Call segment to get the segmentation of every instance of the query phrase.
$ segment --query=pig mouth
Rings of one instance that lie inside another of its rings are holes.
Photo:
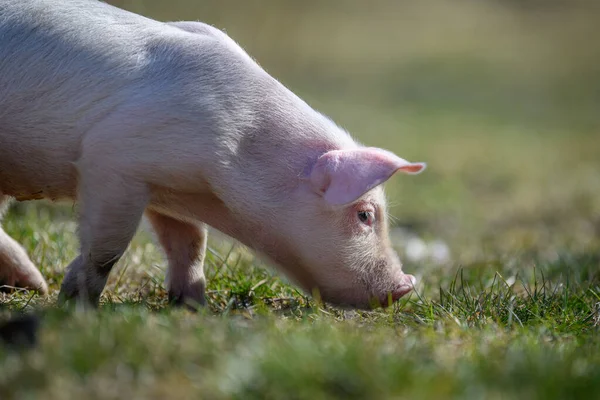
[[[376,298],[383,309],[388,307],[404,296],[409,293],[414,289],[416,282],[416,278],[412,275],[402,274],[401,279],[401,283],[397,286],[391,290],[386,291],[384,295],[377,297]]]
[[[387,308],[401,298],[413,290],[416,280],[412,275],[402,275],[402,281],[398,285],[391,288],[375,290],[366,290],[362,296],[358,297],[350,295],[353,289],[348,289],[334,292],[325,290],[319,293],[323,300],[339,308],[348,310],[353,309],[371,310],[379,308]]]
[[[403,286],[394,291],[389,293],[389,295],[385,295],[378,299],[380,304],[383,309],[388,307],[413,290],[413,286]]]

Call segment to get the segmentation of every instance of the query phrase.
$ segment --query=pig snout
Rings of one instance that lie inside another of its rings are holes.
[[[397,286],[390,292],[391,296],[391,303],[395,302],[405,295],[409,293],[414,287],[416,283],[416,278],[412,275],[402,273],[398,280]],[[385,295],[380,301],[383,307],[389,306],[389,295]]]

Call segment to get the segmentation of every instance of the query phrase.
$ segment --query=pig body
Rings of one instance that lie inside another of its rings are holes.
[[[402,273],[400,262],[388,243],[385,201],[381,184],[398,170],[415,174],[425,166],[411,163],[383,150],[362,147],[324,115],[319,114],[268,74],[223,32],[200,22],[161,23],[93,0],[3,0],[0,4],[0,206],[10,199],[75,199],[79,205],[80,255],[70,263],[60,292],[63,299],[78,298],[97,303],[111,269],[125,251],[144,213],[152,224],[169,262],[167,289],[174,301],[205,303],[203,261],[206,249],[206,225],[212,226],[265,255],[306,290],[318,289],[323,299],[336,304],[363,307],[375,299],[397,298],[411,290],[413,278]],[[45,291],[46,283],[20,247],[0,229],[0,280]]]

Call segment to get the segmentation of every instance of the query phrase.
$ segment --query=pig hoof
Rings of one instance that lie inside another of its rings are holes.
[[[59,294],[57,303],[61,307],[68,305],[73,302],[73,300],[79,297],[79,293],[77,281],[76,277],[72,273],[67,272],[67,274],[63,280]]]
[[[202,307],[206,305],[205,290],[206,285],[204,277],[203,277],[191,282],[177,281],[168,283],[167,285],[168,289],[169,303],[176,307],[180,307],[182,306],[194,311],[198,310]]]
[[[61,288],[61,290],[59,293],[57,301],[57,306],[61,308],[71,309],[74,308],[75,304],[77,301],[78,296],[77,292],[67,292]]]
[[[46,296],[48,293],[48,288],[47,284],[40,274],[39,279],[23,281],[18,281],[17,286],[25,288],[36,292],[41,295]]]
[[[78,296],[75,294],[71,293],[67,293],[63,290],[61,289],[59,293],[57,301],[57,305],[60,307],[64,307],[68,306],[73,303],[73,300]]]
[[[20,281],[13,283],[5,281],[0,281],[0,292],[8,293],[12,293],[16,289],[23,289],[31,291],[43,296],[46,296],[48,293],[48,288],[46,283],[42,282],[34,285],[21,282]]]
[[[68,293],[62,290],[61,291],[58,296],[57,305],[62,308],[71,309],[76,307],[79,309],[90,310],[97,309],[99,305],[99,301],[94,301],[85,298],[79,295],[78,291]]]
[[[68,308],[72,308],[76,306],[81,307],[85,309],[97,309],[99,302],[98,300],[91,299],[85,296],[82,296],[77,285],[72,281],[65,279],[61,288],[58,298],[57,303],[59,307]]]
[[[179,293],[175,293],[174,291],[169,291],[168,298],[170,304],[176,307],[184,307],[191,311],[197,311],[207,304],[205,298],[204,293],[199,296],[191,296]]]
[[[26,271],[15,271],[11,276],[0,279],[0,287],[2,291],[9,292],[16,288],[21,288],[34,291],[41,295],[48,295],[48,286],[41,274],[34,266]]]

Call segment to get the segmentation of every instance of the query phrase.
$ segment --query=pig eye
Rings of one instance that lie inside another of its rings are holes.
[[[360,221],[369,226],[373,224],[374,220],[374,213],[371,211],[359,211],[357,215]]]

